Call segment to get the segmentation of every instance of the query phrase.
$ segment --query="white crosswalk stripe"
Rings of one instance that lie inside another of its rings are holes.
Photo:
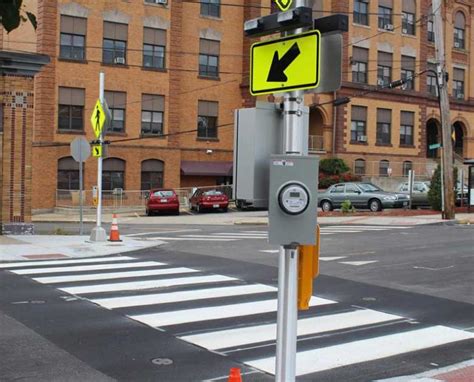
[[[199,270],[152,261],[140,261],[132,257],[125,257],[126,262],[120,257],[111,258],[89,259],[84,264],[65,260],[50,262],[32,262],[5,264],[4,268],[21,275],[28,276],[43,284],[54,284],[59,290],[88,298],[94,303],[108,309],[120,309],[120,313],[154,328],[161,328],[189,343],[233,357],[238,361],[273,375],[275,366],[276,324],[273,317],[277,309],[276,287],[246,282],[237,278],[203,272]],[[299,377],[339,367],[369,362],[393,356],[405,355],[408,360],[413,352],[463,341],[474,339],[474,333],[442,326],[429,326],[417,323],[403,316],[341,304],[332,300],[312,296],[310,303],[311,309],[298,322],[298,341],[302,350],[298,350],[296,372]],[[326,345],[312,345],[320,342],[322,338],[334,339]],[[341,257],[332,257],[325,260],[335,260]],[[133,269],[145,266],[149,269]],[[220,236],[230,235],[224,231]],[[192,275],[199,272],[204,275]]]

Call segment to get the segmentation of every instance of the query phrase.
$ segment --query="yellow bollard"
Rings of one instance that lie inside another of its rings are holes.
[[[318,276],[319,272],[320,237],[320,228],[318,224],[316,234],[316,245],[302,245],[298,246],[299,252],[298,275],[298,300],[297,304],[299,310],[309,310],[309,303],[313,290],[313,280]]]

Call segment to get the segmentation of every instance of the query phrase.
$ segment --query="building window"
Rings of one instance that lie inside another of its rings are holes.
[[[85,60],[85,45],[87,25],[87,20],[83,18],[67,16],[61,16],[60,37],[60,58],[75,60]]]
[[[163,126],[164,104],[164,96],[156,95],[142,94],[142,103],[141,126],[141,133],[144,135],[163,135]]]
[[[102,185],[102,191],[112,191],[115,189],[125,189],[124,177],[125,175],[125,161],[117,158],[107,158],[103,160]]]
[[[376,139],[376,143],[382,145],[387,145],[391,144],[391,109],[377,109],[377,124]]]
[[[58,160],[57,185],[57,191],[68,190],[80,190],[79,175],[79,163],[75,161],[72,157],[66,157]]]
[[[217,128],[218,106],[218,102],[206,101],[198,101],[198,105],[197,138],[217,138]]]
[[[379,0],[378,15],[378,28],[381,29],[392,30],[393,28],[392,15],[392,9],[393,7],[392,0]]]
[[[112,115],[112,119],[107,129],[107,133],[121,133],[125,132],[125,125],[126,103],[126,92],[118,92],[106,91],[105,96],[109,109]]]
[[[164,183],[163,181],[164,167],[164,163],[159,160],[151,159],[142,161],[141,168],[141,191],[156,189],[157,188],[162,188]]]
[[[465,18],[463,13],[461,12],[457,12],[455,16],[454,31],[454,47],[460,49],[465,49]]]
[[[427,28],[427,38],[429,42],[435,42],[434,25],[434,23],[431,16],[428,17]]]
[[[368,49],[355,47],[354,46],[352,54],[352,81],[356,83],[362,83],[367,84],[368,54]]]
[[[60,87],[59,89],[58,102],[58,129],[64,131],[83,131],[84,127],[84,105],[85,93],[84,89]]]
[[[103,62],[109,64],[126,65],[126,55],[128,35],[128,24],[123,24],[108,22],[104,22],[103,47]]]
[[[416,7],[415,0],[403,0],[402,7],[402,34],[415,35],[415,28],[416,20],[415,22]]]
[[[219,58],[220,42],[212,40],[204,39],[200,39],[199,69],[199,76],[213,77],[217,78],[219,75]]]
[[[381,160],[379,163],[379,176],[384,177],[389,176],[389,168],[390,164],[389,161],[385,160]]]
[[[143,66],[147,68],[164,69],[165,67],[165,59],[166,37],[166,30],[149,28],[144,27],[143,54]]]
[[[386,86],[391,83],[392,77],[392,53],[378,52],[378,57],[377,80],[377,86]]]
[[[463,100],[465,97],[464,81],[464,77],[465,71],[462,69],[454,68],[453,73],[453,96],[454,98]]]
[[[203,17],[204,16],[220,17],[220,0],[201,0],[201,4],[200,13]]]
[[[354,163],[354,174],[357,175],[365,175],[366,171],[366,163],[364,159],[356,159]]]
[[[436,65],[432,64],[428,64],[428,69],[431,70],[427,72],[427,90],[429,94],[434,96],[438,96],[437,76],[436,75],[437,70]]]
[[[402,56],[401,65],[401,76],[402,80],[408,81],[404,84],[403,89],[413,90],[414,88],[416,60],[414,57],[404,56]]]
[[[366,126],[367,116],[367,108],[360,106],[351,106],[351,142],[367,142]]]
[[[413,144],[414,118],[414,113],[410,112],[402,111],[401,114],[400,137],[400,145],[407,145],[412,146]]]
[[[410,171],[413,169],[413,165],[411,161],[404,161],[403,163],[403,167],[402,172],[403,170],[403,176],[408,176]]]
[[[355,0],[354,5],[353,18],[353,22],[357,24],[365,25],[369,25],[368,9],[369,5],[369,0]]]

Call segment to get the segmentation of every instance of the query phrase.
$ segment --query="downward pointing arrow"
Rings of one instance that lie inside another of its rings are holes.
[[[289,50],[279,59],[278,55],[278,51],[275,52],[273,58],[269,73],[268,75],[267,82],[286,82],[288,79],[284,72],[289,65],[297,58],[300,53],[300,51],[297,43],[295,42]]]

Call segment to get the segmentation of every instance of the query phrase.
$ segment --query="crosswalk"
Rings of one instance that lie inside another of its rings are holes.
[[[210,273],[200,270],[151,260],[143,261],[132,256],[114,256],[116,257],[10,263],[0,264],[0,268],[88,300],[104,308],[113,310],[134,320],[170,333],[184,341],[233,358],[259,370],[273,374],[275,369],[276,314],[277,308],[277,289],[273,286],[246,282],[235,277]],[[474,340],[473,333],[445,326],[424,324],[403,316],[344,304],[327,298],[313,296],[310,301],[310,309],[302,313],[298,323],[297,375],[312,378],[313,374],[327,370],[383,359],[388,363],[393,356],[404,356],[408,362],[412,352],[436,348],[450,344]]]
[[[261,230],[256,230],[233,232],[218,232],[203,234],[204,233],[195,232],[167,232],[165,231],[158,235],[151,235],[147,233],[139,234],[131,234],[136,238],[141,236],[142,239],[149,240],[156,240],[176,242],[182,241],[225,242],[230,242],[240,240],[266,240],[268,236],[267,231]],[[332,226],[325,226],[321,227],[321,236],[340,234],[353,234],[365,232],[380,232],[382,231],[406,229],[410,227],[402,226],[372,225],[336,225]]]

